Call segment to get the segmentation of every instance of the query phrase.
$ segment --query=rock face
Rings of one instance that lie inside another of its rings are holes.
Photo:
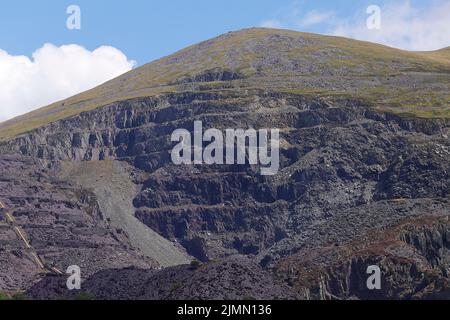
[[[372,299],[450,299],[450,283],[448,278],[449,264],[449,226],[448,215],[440,216],[444,212],[448,213],[448,209],[442,209],[431,208],[432,214],[411,219],[407,218],[391,227],[378,231],[372,231],[361,238],[342,244],[305,248],[300,252],[281,261],[277,267],[278,274],[291,284],[308,299],[324,299],[349,298]],[[369,290],[367,286],[367,266],[379,266],[382,275],[381,290]]]
[[[91,298],[106,300],[111,299],[118,300],[206,300],[211,299],[216,300],[295,299],[299,297],[291,288],[279,281],[273,280],[270,274],[246,257],[235,256],[226,258],[222,261],[196,267],[188,266],[171,267],[157,272],[132,268],[117,270],[105,270],[98,273],[84,283],[82,293]],[[36,299],[48,299],[54,297],[55,291],[69,299],[76,297],[74,293],[69,294],[65,288],[65,277],[49,276],[29,290],[28,295]]]
[[[140,172],[134,169],[125,162],[121,161],[86,161],[78,163],[68,162],[63,162],[57,170],[58,174],[62,179],[73,182],[77,186],[82,189],[86,189],[95,194],[99,207],[110,227],[123,233],[126,234],[132,247],[139,250],[144,255],[155,260],[161,267],[165,267],[183,264],[187,264],[192,260],[189,256],[175,244],[161,236],[153,230],[140,222],[135,216],[135,209],[133,205],[133,199],[140,190],[136,183],[138,183]]]
[[[24,218],[24,228],[44,260],[53,261],[63,269],[74,261],[64,257],[76,249],[86,262],[90,279],[85,282],[87,292],[98,298],[172,299],[183,298],[291,298],[312,299],[447,298],[449,289],[450,141],[450,121],[446,119],[425,119],[402,116],[376,110],[362,99],[340,96],[322,97],[270,90],[225,88],[200,90],[204,83],[243,81],[244,75],[231,70],[207,69],[202,73],[180,77],[176,83],[199,89],[131,99],[115,103],[46,125],[0,144],[1,154],[12,154],[4,159],[0,171],[13,174],[2,182],[1,196],[17,217]],[[242,165],[173,165],[170,154],[173,144],[170,139],[173,131],[182,128],[192,131],[196,120],[202,120],[204,128],[263,129],[279,128],[281,133],[280,170],[275,176],[261,176],[258,166]],[[129,203],[137,220],[170,243],[186,257],[191,256],[205,264],[197,271],[188,266],[177,266],[159,271],[149,270],[157,266],[153,258],[129,247],[136,247],[133,230],[146,230],[141,228],[120,228],[120,219],[108,221],[111,212],[101,212],[96,196],[114,188],[95,179],[93,190],[66,184],[69,179],[60,169],[64,162],[83,169],[86,162],[106,163],[125,162],[133,168],[136,193]],[[61,279],[47,276],[37,285],[27,271],[21,271],[16,282],[29,288],[30,297],[49,298],[62,295]],[[372,291],[367,290],[367,266],[377,265],[382,270],[382,290]],[[4,260],[13,266],[15,259],[12,247],[4,252]],[[85,252],[88,248],[92,258],[98,248],[106,261],[96,263]],[[13,241],[13,234],[4,227],[3,241]],[[33,179],[17,178],[14,172],[29,176]],[[70,218],[67,222],[60,217],[66,210]],[[124,282],[131,283],[129,290],[122,289]],[[35,199],[41,190],[48,195]],[[48,200],[50,193],[59,200]],[[115,289],[108,290],[111,280]],[[103,248],[114,248],[112,254]]]
[[[309,287],[299,289],[299,294],[306,298],[353,297],[372,298],[347,278],[334,280],[335,275],[357,277],[359,286],[364,285],[365,269],[370,261],[381,261],[390,267],[393,262],[382,253],[371,258],[361,258],[356,252],[342,258],[337,252],[341,245],[345,247],[360,237],[366,241],[373,230],[388,228],[406,219],[429,215],[445,216],[449,214],[448,200],[450,163],[448,159],[450,150],[448,121],[408,119],[376,112],[351,100],[330,101],[287,95],[271,94],[236,97],[236,103],[222,103],[222,95],[181,94],[155,98],[141,99],[113,105],[44,127],[30,134],[8,142],[5,148],[46,163],[56,163],[62,160],[74,162],[113,159],[127,162],[146,174],[139,192],[133,201],[136,218],[165,238],[180,244],[188,254],[203,262],[223,258],[231,254],[251,255],[266,268],[274,271],[285,270],[290,261],[297,267],[297,252],[308,252],[310,246],[330,248],[320,258],[328,262],[330,253],[341,265],[335,270],[323,270],[320,274],[333,284],[312,281]],[[281,170],[273,177],[261,177],[257,168],[250,166],[174,166],[169,158],[171,149],[170,134],[177,128],[191,129],[197,118],[212,127],[250,128],[282,128]],[[424,285],[421,276],[402,275],[405,267],[401,266],[398,273],[405,292],[386,291],[372,297],[420,297],[419,287]],[[421,258],[410,262],[410,268],[418,268],[420,274],[437,270],[439,281],[446,281],[446,265],[440,261],[431,266],[420,269]],[[318,273],[320,264],[314,260],[309,262]],[[410,258],[417,249],[411,248],[405,255]],[[444,249],[442,261],[446,261],[448,253]],[[299,271],[299,282],[304,278]],[[296,284],[290,277],[287,282]]]
[[[77,265],[82,268],[84,277],[88,277],[103,269],[136,266],[146,269],[159,267],[157,262],[143,256],[131,247],[127,237],[108,226],[98,206],[95,195],[83,190],[78,189],[63,181],[59,180],[37,160],[15,156],[0,156],[0,196],[7,210],[2,210],[0,221],[0,291],[25,290],[47,272],[52,272],[51,267],[63,272],[71,265]],[[41,268],[25,244],[6,218],[5,212],[9,213],[46,268]]]

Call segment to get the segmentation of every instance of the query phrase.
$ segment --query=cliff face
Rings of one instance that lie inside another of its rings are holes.
[[[121,268],[132,266],[148,269],[158,268],[159,264],[155,260],[143,256],[132,247],[126,235],[115,229],[110,228],[98,205],[95,194],[72,185],[58,178],[38,160],[14,155],[1,155],[0,160],[0,193],[3,205],[7,208],[0,210],[0,291],[12,291],[25,290],[47,273],[64,273],[69,266],[78,265],[83,269],[83,277],[89,277],[103,269],[112,267]]]
[[[448,296],[450,185],[450,122],[446,117],[431,119],[396,114],[353,93],[361,88],[352,77],[355,70],[330,69],[331,74],[323,75],[329,54],[340,54],[328,46],[319,52],[311,71],[317,79],[308,78],[307,85],[323,77],[325,87],[335,85],[336,77],[349,76],[342,82],[347,94],[314,94],[280,89],[280,84],[290,71],[307,72],[291,64],[287,52],[300,44],[292,38],[276,37],[284,51],[271,76],[267,66],[276,62],[273,52],[264,59],[255,58],[254,69],[207,67],[190,74],[180,73],[168,83],[178,89],[174,92],[124,99],[56,121],[0,143],[0,152],[18,163],[15,172],[25,160],[28,172],[46,171],[51,180],[48,184],[56,194],[63,192],[57,181],[67,182],[67,192],[89,194],[98,217],[88,225],[103,232],[102,240],[113,238],[127,249],[123,264],[116,264],[112,259],[90,269],[89,290],[98,297],[107,297],[105,285],[121,273],[147,283],[151,277],[161,288],[161,298],[185,298],[204,287],[190,280],[191,276],[207,279],[210,297],[239,297],[239,292],[258,297],[270,297],[271,288],[276,296],[288,285],[289,289],[283,298],[327,299],[366,298],[435,298]],[[280,171],[274,176],[261,176],[258,165],[175,165],[171,160],[171,134],[177,129],[194,130],[194,122],[201,120],[205,129],[281,129]],[[63,246],[69,236],[64,234],[53,237],[62,243],[52,261],[46,244],[40,244],[41,235],[31,231],[38,230],[29,219],[40,211],[40,197],[28,210],[23,225],[38,253],[62,268],[70,259],[58,258],[70,249]],[[46,190],[41,178],[6,180],[1,195],[17,217],[29,203],[16,197],[33,185]],[[160,61],[123,78],[124,87],[135,88],[132,80],[149,68],[153,71],[191,61],[216,45],[214,41],[183,53],[169,61]],[[382,272],[382,290],[372,292],[366,289],[367,269],[371,265],[378,265]],[[204,268],[188,272],[184,266],[161,271],[150,271],[162,261],[164,266],[189,262],[190,256],[205,263]],[[58,281],[46,278],[29,292],[38,298],[40,289],[51,295]],[[253,279],[245,290],[237,285],[226,292],[217,283],[237,276],[244,282]],[[81,198],[74,198],[75,216],[86,218],[86,209]],[[399,62],[393,70],[401,73],[398,85],[408,85],[406,66]],[[77,234],[85,226],[82,222],[74,225],[64,222],[61,228]],[[267,49],[267,38],[245,42],[245,49],[254,50],[255,43]],[[258,275],[274,275],[279,280],[257,282]],[[130,170],[109,172],[102,170],[112,163],[112,168],[127,166]],[[290,73],[287,87],[304,80]],[[136,298],[140,291],[124,293],[121,297]],[[57,223],[49,220],[42,223],[48,231]],[[445,77],[447,71],[430,64],[439,75]],[[171,295],[170,280],[178,285]],[[161,257],[168,249],[171,260]],[[127,266],[134,267],[130,270],[113,271]],[[300,45],[307,47],[312,44],[305,40]],[[29,285],[35,282],[28,279],[22,283]],[[255,79],[261,79],[261,85],[255,86]],[[378,82],[389,81],[379,75]],[[158,247],[148,247],[158,240]],[[104,88],[115,87],[113,81]],[[5,165],[2,172],[12,170]],[[53,214],[56,209],[45,209]],[[94,233],[88,227],[86,234]]]
[[[439,212],[446,212],[443,217],[434,214],[410,219],[404,219],[394,226],[383,230],[369,233],[365,239],[359,238],[334,248],[324,247],[309,249],[285,259],[277,267],[277,271],[280,276],[285,278],[300,294],[309,299],[344,299],[348,298],[371,299],[450,299],[450,283],[448,278],[449,266],[449,250],[450,246],[449,237],[450,228],[447,208]],[[367,286],[367,267],[376,265],[381,269],[381,290],[369,290]]]
[[[315,99],[300,95],[273,93],[257,91],[244,93],[239,91],[223,92],[219,91],[214,93],[189,92],[136,99],[113,104],[97,110],[83,113],[77,116],[49,124],[19,137],[0,143],[0,149],[7,153],[13,151],[24,155],[46,160],[69,160],[73,161],[110,159],[141,158],[150,154],[165,153],[173,147],[167,138],[176,128],[192,128],[192,120],[203,120],[209,126],[234,126],[262,128],[281,128],[306,129],[326,124],[345,125],[352,123],[366,123],[371,122],[388,124],[391,132],[401,131],[421,133],[427,135],[436,135],[447,136],[449,120],[445,119],[428,120],[417,118],[406,118],[387,113],[376,112],[363,102],[354,99],[334,98],[332,102],[324,98]]]
[[[317,261],[311,261],[309,267],[317,272],[317,282],[297,291],[302,298],[354,297],[367,298],[388,297],[401,298],[420,297],[419,291],[435,282],[426,282],[422,275],[437,270],[440,281],[446,279],[445,264],[448,252],[433,246],[437,240],[421,240],[424,247],[406,250],[405,256],[413,260],[399,264],[384,252],[363,258],[357,252],[341,257],[337,245],[346,245],[359,237],[370,248],[379,246],[366,239],[372,230],[390,228],[404,219],[427,215],[446,216],[449,212],[448,196],[450,164],[448,160],[450,150],[448,121],[404,118],[387,113],[377,113],[361,103],[348,99],[331,100],[308,98],[296,95],[254,92],[250,95],[237,95],[188,93],[133,100],[116,104],[55,123],[3,144],[3,150],[38,159],[49,166],[58,175],[58,163],[66,161],[81,165],[86,161],[126,161],[145,176],[141,181],[142,185],[133,201],[136,218],[165,238],[179,243],[188,254],[203,262],[233,254],[253,255],[267,269],[278,270],[279,259],[284,266],[294,255],[313,245],[319,247],[331,245],[337,266],[323,269]],[[202,120],[205,126],[217,128],[280,128],[282,141],[280,173],[272,177],[260,176],[258,168],[245,165],[207,166],[175,166],[169,157],[172,146],[170,135],[177,128],[193,129],[194,120]],[[395,279],[386,284],[386,291],[369,294],[364,291],[367,264],[376,261],[386,268]],[[403,243],[411,245],[429,233],[411,233],[402,234]],[[433,252],[441,252],[442,258],[422,266]],[[330,259],[326,250],[323,259]],[[297,281],[304,281],[301,273]]]

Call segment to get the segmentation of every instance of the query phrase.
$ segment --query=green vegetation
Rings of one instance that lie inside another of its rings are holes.
[[[202,263],[196,260],[192,260],[194,261],[191,261],[190,265],[190,269],[192,270],[196,270],[200,268],[202,264],[200,264]]]
[[[162,94],[196,90],[207,91],[212,90],[219,91],[255,89],[278,92],[292,92],[298,94],[315,94],[323,96],[341,96],[364,100],[377,109],[411,116],[429,118],[450,118],[450,48],[429,52],[409,52],[363,41],[284,30],[254,28],[226,34],[180,51],[172,55],[143,66],[91,90],[6,122],[0,125],[0,140],[13,137],[58,120],[75,116],[81,113],[117,102],[134,98],[154,96]],[[242,79],[230,81],[216,81],[185,85],[175,83],[180,79],[201,75],[209,70],[228,70],[242,75]]]
[[[0,300],[10,300],[10,296],[5,293],[1,292],[0,293]]]
[[[413,90],[406,88],[395,88],[383,86],[372,87],[361,88],[357,91],[352,92],[346,91],[334,91],[307,89],[302,90],[286,89],[281,91],[285,93],[311,97],[338,98],[347,98],[357,100],[381,112],[389,112],[409,117],[414,117],[430,119],[446,118],[450,118],[450,94],[432,92],[432,91],[419,89]]]
[[[75,296],[75,300],[84,301],[95,300],[95,296],[89,293],[85,292],[80,292]]]
[[[17,293],[13,295],[12,298],[14,300],[27,300],[27,297],[25,293]]]
[[[26,300],[27,298],[27,296],[22,292],[13,292],[15,293],[9,292],[0,292],[0,301],[3,300]]]
[[[181,288],[182,286],[182,284],[178,282],[174,282],[176,283],[172,283],[171,288],[171,290],[172,292],[177,290]]]

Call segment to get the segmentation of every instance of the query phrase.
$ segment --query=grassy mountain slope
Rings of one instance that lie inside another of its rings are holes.
[[[450,118],[450,48],[430,52],[408,52],[376,44],[343,38],[281,30],[255,28],[229,33],[187,48],[176,53],[143,66],[93,89],[0,124],[0,140],[16,136],[49,123],[116,102],[138,97],[185,91],[232,90],[268,90],[320,96],[349,96],[363,100],[378,109],[413,116],[431,118]]]

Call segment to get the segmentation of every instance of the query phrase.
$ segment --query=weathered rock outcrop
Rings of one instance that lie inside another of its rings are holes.
[[[203,238],[205,246],[212,242],[211,254],[206,253],[200,258],[222,256],[217,250],[223,248],[225,252],[260,253],[282,239],[306,230],[312,225],[354,207],[397,198],[414,198],[447,197],[449,192],[449,126],[446,120],[405,119],[394,115],[377,113],[356,101],[339,99],[334,101],[309,99],[301,96],[255,93],[251,95],[212,93],[186,93],[134,100],[116,104],[55,123],[5,143],[2,148],[49,162],[62,160],[79,161],[114,159],[127,161],[139,169],[147,171],[150,175],[134,202],[137,218],[164,236],[188,245],[197,237]],[[200,166],[180,168],[173,165],[170,159],[171,148],[170,135],[177,128],[192,129],[194,120],[203,120],[204,126],[227,128],[278,128],[282,129],[281,171],[274,177],[263,177],[257,174],[257,169],[250,166]]]
[[[242,256],[234,256],[224,260],[203,265],[183,266],[172,267],[159,271],[140,270],[135,268],[131,268],[119,270],[103,270],[84,283],[82,294],[92,299],[147,300],[206,300],[211,299],[216,300],[295,299],[299,297],[291,288],[279,281],[273,280],[270,273],[263,270],[251,260]],[[68,299],[75,299],[80,293],[69,293],[65,288],[64,278],[51,276],[46,278],[28,291],[27,295],[36,299],[51,299],[56,293]]]
[[[0,291],[12,291],[25,290],[47,272],[53,273],[52,267],[64,273],[69,266],[77,265],[81,268],[83,277],[87,278],[105,268],[120,268],[132,266],[148,269],[159,268],[158,262],[146,257],[131,247],[128,237],[116,229],[110,228],[99,207],[94,194],[76,187],[56,178],[51,171],[45,168],[39,160],[14,156],[0,156],[0,198],[7,209],[1,210],[0,219]],[[9,213],[46,268],[41,268],[17,233],[8,222],[5,213]]]
[[[450,227],[449,212],[438,211],[433,212],[426,216],[417,217],[413,219],[407,218],[391,227],[377,231],[370,232],[363,238],[358,238],[346,243],[304,249],[299,253],[282,260],[276,269],[280,277],[284,277],[303,297],[310,299],[343,299],[348,298],[371,299],[450,299],[450,282],[448,278],[450,267],[450,246],[449,237]],[[381,290],[369,290],[367,283],[369,266],[378,266],[381,271]]]
[[[120,293],[119,297],[160,298],[236,297],[242,288],[234,282],[228,295],[214,287],[221,281],[213,261],[226,261],[230,255],[247,255],[258,268],[245,269],[246,262],[238,263],[238,272],[230,272],[235,276],[276,274],[294,289],[296,297],[316,299],[343,298],[425,298],[448,297],[448,225],[450,185],[450,119],[425,119],[405,114],[405,106],[397,115],[375,103],[378,99],[363,99],[356,93],[377,83],[390,88],[386,93],[393,94],[392,86],[408,87],[412,80],[430,92],[446,92],[447,82],[439,83],[449,72],[441,66],[428,67],[426,60],[413,64],[411,55],[404,61],[384,57],[361,66],[335,67],[333,56],[348,61],[362,56],[345,56],[344,52],[325,41],[278,31],[271,35],[261,30],[251,30],[256,39],[241,39],[242,34],[228,34],[152,64],[107,84],[90,92],[94,96],[70,106],[84,111],[0,143],[0,153],[34,162],[26,167],[34,173],[44,168],[49,176],[62,180],[61,162],[69,162],[80,171],[87,161],[104,162],[126,161],[139,176],[132,179],[138,193],[126,207],[134,212],[131,230],[145,230],[148,226],[168,243],[205,263],[202,273],[188,273],[185,266],[158,272],[121,270],[129,280],[135,276],[150,279],[205,276],[208,294],[196,296],[193,289],[167,291],[168,282],[159,282],[162,295]],[[196,120],[202,121],[204,129],[281,129],[280,171],[275,176],[262,176],[258,167],[249,165],[174,165],[171,160],[171,135],[176,128],[193,131]],[[63,246],[76,247],[83,251],[93,246],[98,249],[97,241],[110,243],[112,237],[123,246],[144,238],[117,234],[118,214],[100,214],[100,205],[84,208],[86,196],[70,205],[79,224],[49,229],[50,220],[42,228],[28,227],[33,242],[47,260],[46,250],[56,242]],[[43,219],[38,213],[43,206],[47,212],[43,217],[55,217],[57,209],[47,207],[54,202],[41,199],[31,202],[21,195],[35,182],[33,193],[46,188],[37,175],[28,181],[6,180],[5,200],[18,215],[27,208],[23,219]],[[377,264],[385,273],[382,291],[366,292],[366,268],[369,263]],[[111,270],[88,279],[99,297],[108,297],[103,281],[110,276]],[[278,286],[269,279],[249,288],[248,293],[256,292],[255,297],[268,297],[266,289]],[[208,54],[226,59],[226,66],[205,65],[200,68],[197,59]],[[75,190],[51,181],[47,182],[58,196]],[[38,112],[33,116],[46,118],[49,112],[62,112],[69,108],[63,105]],[[149,263],[124,249],[130,266]],[[347,94],[319,94],[304,92],[303,88],[322,88]],[[373,72],[389,64],[398,76],[389,77]],[[95,180],[91,191],[108,195],[108,186],[98,186],[100,178],[90,177]],[[155,83],[155,79],[176,68],[167,83]],[[445,116],[445,107],[433,106],[431,112]],[[109,101],[106,106],[94,109],[87,103]],[[297,51],[309,50],[311,45],[323,48],[300,56]],[[86,211],[98,214],[98,219],[86,222]],[[102,236],[80,240],[79,233]],[[104,263],[103,269],[121,268],[125,262],[116,266]],[[418,65],[430,73],[411,73]],[[217,43],[220,39],[228,45],[226,53]],[[133,92],[132,98],[123,99],[126,88]],[[348,54],[362,51],[358,42]],[[134,82],[148,84],[148,88],[136,88]],[[186,65],[194,67],[191,73],[183,72]],[[191,282],[187,288],[205,288]],[[112,229],[107,220],[116,217]],[[238,40],[241,52],[233,50]],[[12,235],[6,232],[1,236],[8,240]],[[122,102],[110,103],[114,96]],[[136,227],[136,223],[145,224],[145,228]],[[14,127],[19,119],[7,124]],[[100,269],[95,266],[89,276]]]

